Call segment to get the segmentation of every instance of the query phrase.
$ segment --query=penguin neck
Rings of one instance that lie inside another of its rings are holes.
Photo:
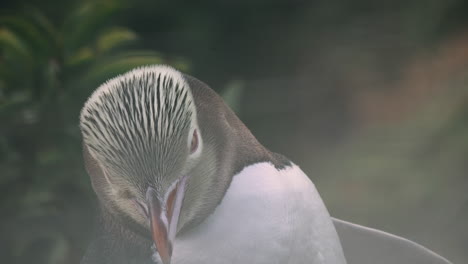
[[[199,165],[192,172],[193,176],[189,183],[179,222],[180,234],[199,224],[215,211],[216,207],[221,203],[235,175],[248,165],[264,161],[272,163],[276,167],[290,164],[286,158],[269,151],[260,144],[250,131],[236,115],[212,89],[194,77],[184,75],[191,88],[198,114],[197,118],[204,144],[204,148]]]
[[[247,166],[261,162],[268,162],[280,169],[291,164],[289,160],[278,154],[271,152],[261,145],[248,129],[228,106],[222,105],[220,110],[216,111],[219,116],[213,116],[205,112],[200,119],[202,124],[208,125],[209,129],[206,129],[207,125],[202,127],[202,134],[205,138],[206,147],[198,166],[192,171],[194,175],[192,184],[189,184],[180,221],[180,233],[187,231],[204,221],[208,216],[212,214],[222,201],[234,177]],[[222,120],[223,122],[214,123],[210,120]]]
[[[101,236],[104,240],[104,243],[109,243],[111,248],[116,252],[123,256],[146,256],[150,257],[152,253],[151,251],[152,241],[148,238],[140,234],[141,231],[137,231],[132,227],[136,227],[136,224],[127,222],[124,217],[124,220],[112,213],[105,206],[101,206],[100,219],[100,223],[102,227],[101,232],[102,232]]]

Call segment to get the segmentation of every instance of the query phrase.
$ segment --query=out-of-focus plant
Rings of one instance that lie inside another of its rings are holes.
[[[245,84],[240,80],[232,80],[226,84],[226,86],[222,92],[221,95],[223,99],[238,116],[242,115],[241,114],[241,107],[242,95],[244,91],[245,87]]]
[[[40,10],[30,9],[21,14],[0,16],[0,217],[1,234],[0,243],[3,261],[18,263],[75,263],[79,258],[81,243],[89,230],[83,230],[83,226],[90,224],[89,210],[91,193],[89,183],[82,168],[78,122],[80,108],[93,89],[107,79],[137,66],[164,62],[161,55],[152,51],[135,50],[138,40],[137,35],[129,28],[109,26],[123,6],[117,1],[85,2],[67,14],[65,20],[53,23]],[[187,64],[175,61],[172,65],[186,70]]]

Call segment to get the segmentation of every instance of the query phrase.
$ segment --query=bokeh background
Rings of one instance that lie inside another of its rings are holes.
[[[96,199],[82,164],[78,118],[81,106],[94,89],[106,79],[140,65],[166,63],[197,77],[222,94],[262,143],[273,151],[284,154],[300,165],[315,183],[334,216],[401,235],[425,245],[456,263],[468,263],[468,2],[463,0],[325,1],[226,1],[198,2],[123,0],[91,1],[27,0],[2,0],[0,15],[0,263],[78,263],[93,232]]]

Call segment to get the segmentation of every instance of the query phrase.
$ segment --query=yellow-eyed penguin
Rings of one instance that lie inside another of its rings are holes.
[[[107,81],[94,92],[83,107],[80,118],[85,164],[101,207],[101,229],[85,254],[81,264],[155,263],[168,264],[391,264],[444,264],[449,262],[425,248],[407,240],[379,231],[331,218],[314,185],[298,166],[281,155],[271,152],[261,145],[246,127],[216,93],[202,82],[167,66],[154,65],[136,69]]]

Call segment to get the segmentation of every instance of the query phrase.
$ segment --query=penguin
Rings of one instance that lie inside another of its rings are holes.
[[[331,217],[314,184],[298,166],[282,155],[270,151],[261,144],[235,114],[211,88],[200,80],[164,65],[153,65],[140,67],[111,79],[97,88],[85,103],[80,116],[80,125],[83,141],[82,148],[85,166],[98,199],[100,211],[99,228],[80,263],[85,264],[207,264],[347,264],[387,263],[412,264],[419,263],[448,264],[448,260],[413,242],[381,231],[357,225]]]

